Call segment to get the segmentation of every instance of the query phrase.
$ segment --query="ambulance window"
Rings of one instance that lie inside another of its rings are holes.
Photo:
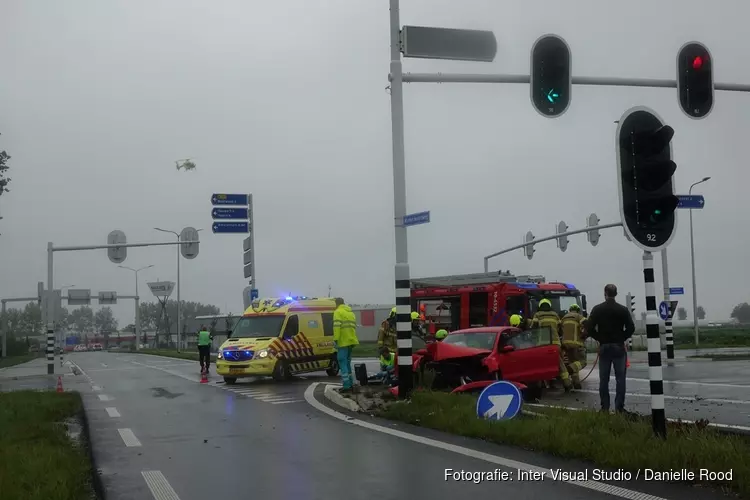
[[[505,309],[508,316],[516,314],[524,315],[525,306],[524,295],[512,295],[506,297],[506,305]]]
[[[286,326],[284,332],[284,338],[290,338],[298,334],[299,330],[299,321],[297,315],[292,315],[288,317]]]
[[[333,336],[333,313],[322,313],[321,315],[322,317],[324,333],[324,336]]]

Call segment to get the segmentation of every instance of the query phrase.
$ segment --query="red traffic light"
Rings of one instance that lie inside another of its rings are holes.
[[[704,58],[700,56],[695,56],[692,62],[692,68],[696,70],[700,70],[702,67],[704,62]]]

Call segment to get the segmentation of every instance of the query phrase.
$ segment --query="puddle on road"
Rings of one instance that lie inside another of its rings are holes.
[[[151,388],[152,392],[153,392],[152,397],[163,397],[169,399],[174,399],[184,394],[182,393],[173,393],[163,388],[156,387],[158,388]]]

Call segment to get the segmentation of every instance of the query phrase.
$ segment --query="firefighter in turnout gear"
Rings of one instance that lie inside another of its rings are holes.
[[[539,300],[538,310],[533,317],[531,321],[531,326],[535,328],[542,328],[546,327],[550,329],[551,333],[551,343],[561,347],[561,342],[559,334],[561,322],[558,314],[553,310],[550,300],[546,299]],[[559,367],[559,375],[562,381],[565,391],[568,392],[572,389],[572,385],[568,371],[563,359],[563,350],[561,348],[560,352]]]
[[[579,373],[587,364],[583,327],[585,319],[581,313],[580,308],[577,304],[573,304],[561,320],[562,342],[562,348],[568,371],[571,376],[574,389],[582,389]]]
[[[388,318],[381,323],[378,335],[378,342],[377,340],[378,347],[387,347],[392,352],[397,352],[397,340],[396,317],[396,309],[394,306]]]

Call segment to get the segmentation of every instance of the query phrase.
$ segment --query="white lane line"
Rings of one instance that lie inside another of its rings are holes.
[[[710,427],[728,430],[737,430],[750,432],[750,427],[738,425],[715,423],[714,422],[706,424]],[[552,405],[524,403],[525,406],[538,407],[543,407],[568,410],[573,411],[591,411],[591,408],[587,408],[571,407]],[[684,419],[677,419],[667,418],[667,422],[680,423],[696,423],[696,421]]]
[[[287,396],[266,396],[264,397],[255,397],[254,399],[260,400],[266,402],[280,401],[284,400],[288,400],[291,398]]]
[[[670,399],[674,400],[687,401],[696,403],[703,402],[715,403],[740,404],[749,405],[750,401],[745,400],[706,398],[685,396],[678,396],[664,395],[664,399]],[[631,397],[641,397],[650,398],[651,394],[637,393],[626,393],[626,396]],[[599,394],[599,392],[594,390],[578,390],[574,392],[580,392],[594,394]]]
[[[103,389],[100,386],[94,385],[93,384],[92,389],[95,391],[100,391]]]
[[[371,430],[387,434],[414,442],[495,464],[510,470],[533,470],[551,480],[550,469],[509,459],[499,456],[416,435],[349,417],[324,405],[315,399],[314,394],[315,388],[321,383],[315,382],[307,388],[304,395],[307,402],[316,409],[336,419]],[[606,493],[615,496],[632,500],[668,500],[663,498],[633,490],[595,481],[582,481],[566,480],[568,484]]]
[[[99,395],[98,396],[99,400],[104,401],[109,401],[113,400],[113,398],[107,395],[101,394]]]
[[[142,471],[142,475],[149,489],[156,500],[180,500],[179,497],[161,471]]]
[[[303,402],[303,400],[298,400],[294,399],[296,400],[277,401],[268,401],[269,403],[274,404],[288,404],[292,403]]]
[[[118,433],[119,433],[124,442],[127,447],[140,447],[141,443],[134,434],[132,430],[128,428],[118,429]]]
[[[697,386],[702,387],[724,387],[731,388],[750,389],[750,385],[735,384],[712,382],[677,381],[669,380],[663,380],[665,387],[669,384]],[[650,379],[638,378],[633,378],[627,377],[626,380],[628,381],[646,383],[646,384],[650,383]],[[587,379],[599,381],[600,379],[597,373],[592,373]]]
[[[121,415],[118,410],[114,407],[107,407],[105,409],[109,416],[109,417],[113,418],[117,418],[121,417]]]
[[[269,396],[273,394],[267,391],[247,390],[231,390],[230,388],[230,391],[236,393],[244,395],[253,396]]]

